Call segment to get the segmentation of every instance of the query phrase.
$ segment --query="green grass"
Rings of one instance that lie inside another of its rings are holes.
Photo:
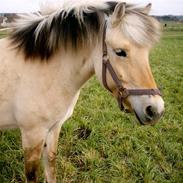
[[[0,38],[5,37],[7,33],[7,31],[0,31]]]
[[[183,23],[181,22],[168,21],[164,21],[163,23],[162,21],[162,25],[166,25],[165,24],[168,26],[162,28],[165,30],[166,31],[175,31],[175,32],[179,31],[183,31]]]
[[[152,69],[157,82],[162,87],[166,106],[166,111],[162,120],[156,126],[141,126],[137,124],[134,115],[123,114],[118,108],[115,100],[111,97],[109,93],[100,86],[95,77],[90,80],[83,88],[72,118],[65,123],[61,131],[58,149],[57,173],[58,183],[183,183],[183,86],[183,32],[177,31],[166,30],[160,42],[152,51],[150,56]],[[17,183],[22,181],[24,176],[23,169],[23,152],[21,147],[20,134],[19,130],[1,132],[0,137],[0,183]],[[44,179],[42,175],[41,181]]]

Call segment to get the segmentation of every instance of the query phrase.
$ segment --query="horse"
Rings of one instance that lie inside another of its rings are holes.
[[[96,75],[100,84],[110,92],[113,97],[117,99],[120,109],[134,113],[141,124],[155,124],[161,117],[164,111],[164,101],[153,77],[149,63],[149,54],[151,49],[159,39],[161,33],[159,23],[149,13],[151,7],[151,3],[144,7],[140,7],[120,1],[75,1],[69,0],[62,1],[56,6],[47,5],[43,6],[39,12],[20,15],[18,19],[11,25],[12,31],[7,37],[0,40],[0,129],[15,128],[19,128],[21,132],[22,144],[24,152],[25,174],[26,182],[31,183],[38,183],[39,162],[43,155],[44,163],[45,182],[50,183],[56,183],[56,168],[55,168],[58,139],[62,124],[71,116],[82,86],[92,75]]]

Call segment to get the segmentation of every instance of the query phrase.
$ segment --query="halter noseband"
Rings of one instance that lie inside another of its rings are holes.
[[[109,58],[107,52],[107,46],[105,42],[106,30],[106,25],[104,26],[103,41],[103,51],[102,68],[102,79],[104,87],[112,93],[111,89],[108,87],[106,75],[107,71],[108,70],[114,82],[115,82],[118,94],[117,99],[119,106],[121,110],[124,110],[124,104],[123,106],[124,101],[128,96],[133,95],[160,95],[161,97],[161,93],[159,89],[158,88],[154,89],[127,89],[122,86],[121,81],[119,79],[112,66],[110,63]]]

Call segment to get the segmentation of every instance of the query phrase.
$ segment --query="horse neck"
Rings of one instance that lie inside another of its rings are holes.
[[[63,81],[63,80],[67,80],[68,85],[72,86],[74,90],[79,90],[82,86],[95,72],[95,63],[98,62],[102,62],[102,49],[101,42],[98,42],[95,46],[88,48],[85,49],[76,53],[66,53],[68,52],[63,53],[63,51],[59,52],[60,53],[56,56],[61,60],[60,63],[60,73],[62,76],[62,83]]]

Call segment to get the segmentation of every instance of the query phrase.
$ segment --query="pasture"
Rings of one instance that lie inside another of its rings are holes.
[[[83,88],[72,118],[63,125],[60,136],[59,143],[57,161],[57,175],[58,183],[183,183],[183,85],[183,25],[178,25],[171,22],[171,27],[164,28],[163,34],[161,40],[152,51],[150,57],[152,69],[155,78],[162,90],[164,95],[166,110],[164,116],[158,124],[154,126],[141,126],[136,123],[137,121],[133,115],[123,113],[119,110],[116,102],[105,89],[101,87],[95,77],[88,81]],[[0,132],[0,183],[18,183],[24,181],[23,152],[21,145],[20,134],[19,130],[9,130]],[[0,37],[7,35],[3,32]],[[43,182],[43,175],[40,181]]]

